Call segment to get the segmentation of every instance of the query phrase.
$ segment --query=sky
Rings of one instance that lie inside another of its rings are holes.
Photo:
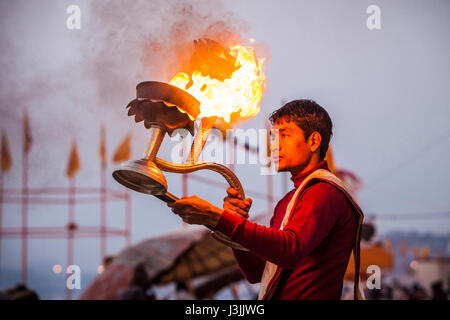
[[[26,108],[30,116],[33,142],[29,157],[29,187],[67,187],[68,181],[64,174],[72,141],[77,143],[82,168],[76,176],[76,186],[98,186],[100,182],[100,163],[98,152],[100,126],[106,126],[108,158],[112,157],[115,149],[127,133],[132,134],[132,159],[140,158],[145,146],[146,130],[142,123],[135,124],[126,114],[125,106],[134,97],[136,83],[147,80],[166,81],[176,67],[175,44],[192,40],[216,22],[245,41],[254,37],[258,55],[265,58],[266,90],[258,116],[242,124],[243,128],[264,128],[267,116],[284,102],[302,98],[314,99],[329,112],[334,124],[332,144],[337,167],[353,171],[365,184],[357,196],[366,215],[399,215],[397,219],[378,218],[377,223],[379,234],[397,230],[446,234],[450,232],[450,218],[423,218],[427,215],[450,213],[449,189],[450,130],[448,124],[450,117],[450,72],[449,57],[450,3],[444,0],[352,1],[236,1],[135,1],[125,0],[108,3],[101,1],[24,1],[0,0],[0,65],[2,69],[0,84],[0,129],[7,133],[14,166],[3,177],[4,188],[19,188],[21,184],[21,116]],[[181,223],[160,200],[150,196],[132,193],[132,243],[182,228]],[[65,264],[65,240],[32,240],[30,244],[30,267],[47,271],[56,263]],[[67,208],[59,206],[30,206],[30,225],[64,225],[67,220]],[[259,175],[259,165],[236,165],[236,172],[245,190],[265,193],[267,177]],[[80,240],[75,247],[75,261],[92,272],[99,263],[99,249],[97,240]],[[20,267],[20,241],[2,240],[1,268],[16,270]],[[189,180],[189,194],[196,194],[217,205],[221,204],[225,191]],[[98,206],[77,206],[76,218],[80,225],[98,225]],[[3,204],[3,223],[4,227],[20,225],[20,205]],[[108,206],[108,225],[123,227],[124,204],[111,202]],[[293,187],[287,174],[273,176],[275,201]],[[81,29],[68,29],[66,23],[70,15],[66,11],[71,4],[79,6],[81,14]],[[370,30],[367,26],[367,8],[374,4],[380,8],[380,29]],[[181,176],[167,173],[169,192],[181,195]],[[250,214],[267,213],[267,200],[255,198]],[[119,238],[108,240],[108,254],[123,249],[124,241]],[[166,138],[158,155],[168,160],[174,142]],[[110,176],[116,166],[110,161],[108,165],[108,187],[123,190]],[[1,285],[9,285],[16,280],[0,277]],[[205,172],[197,175],[219,180],[214,173]],[[406,218],[407,214],[422,215],[419,219]]]

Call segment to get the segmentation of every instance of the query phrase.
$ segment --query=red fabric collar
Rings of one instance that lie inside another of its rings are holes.
[[[319,164],[307,172],[301,173],[294,177],[290,177],[293,182],[296,189],[302,182],[305,178],[313,172],[318,169],[324,169],[330,171],[326,160],[322,160]]]

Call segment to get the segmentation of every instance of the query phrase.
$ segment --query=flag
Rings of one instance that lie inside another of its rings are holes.
[[[80,162],[77,149],[77,147],[75,141],[72,145],[71,153],[70,155],[68,164],[66,170],[66,176],[70,178],[74,176],[76,172],[80,169]]]
[[[25,110],[23,118],[23,149],[25,153],[28,153],[31,147],[32,142],[31,129],[27,110]]]
[[[7,139],[6,133],[2,130],[1,149],[1,171],[4,172],[8,171],[12,165],[12,160]]]
[[[386,250],[391,251],[392,249],[392,243],[390,239],[388,238],[386,238],[383,242],[383,246]]]
[[[131,140],[131,134],[127,134],[127,135],[123,140],[116,150],[113,157],[113,161],[116,163],[129,160],[130,158],[131,152],[131,148],[130,144]]]
[[[419,258],[419,252],[420,254],[419,249],[417,246],[414,246],[412,249],[412,251],[414,258],[417,258],[415,259]]]
[[[105,127],[103,127],[101,128],[100,137],[100,141],[99,152],[102,166],[106,166],[106,134]]]
[[[335,173],[336,169],[334,161],[334,158],[331,144],[330,144],[326,154],[325,159],[327,161],[328,167],[332,173]]]

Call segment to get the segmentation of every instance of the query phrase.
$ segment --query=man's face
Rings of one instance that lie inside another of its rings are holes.
[[[276,168],[279,172],[284,171],[293,172],[302,171],[309,163],[313,154],[310,146],[308,142],[305,138],[303,130],[292,121],[286,121],[281,119],[273,125],[271,132],[272,141],[271,146],[271,150]]]

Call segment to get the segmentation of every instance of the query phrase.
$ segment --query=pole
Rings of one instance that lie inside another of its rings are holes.
[[[182,174],[182,197],[184,197],[188,196],[188,174]],[[182,150],[182,155],[183,159],[184,159],[186,155],[187,145],[187,136],[183,139]],[[187,227],[187,222],[186,224],[183,220],[182,222],[182,226],[183,228]]]
[[[188,176],[187,174],[183,174],[182,177],[182,197],[186,197],[188,194]]]
[[[188,192],[188,176],[187,174],[183,174],[182,177],[182,197],[186,197]]]
[[[69,179],[70,183],[69,192],[69,219],[67,227],[68,231],[67,254],[67,264],[66,268],[73,264],[74,256],[74,231],[76,227],[74,222],[75,196],[75,178],[74,176]],[[72,291],[68,287],[66,283],[66,297],[67,301],[72,299]]]
[[[22,204],[21,213],[22,222],[21,235],[21,262],[22,272],[21,276],[23,285],[26,285],[27,281],[27,241],[28,233],[27,235],[28,227],[28,194],[28,151],[24,150],[23,152],[22,171],[22,195],[21,199]]]
[[[188,175],[186,174],[182,174],[182,197],[186,197],[188,194]],[[186,136],[183,140],[182,149],[182,155],[183,159],[184,159],[186,155],[187,143],[187,138]]]

